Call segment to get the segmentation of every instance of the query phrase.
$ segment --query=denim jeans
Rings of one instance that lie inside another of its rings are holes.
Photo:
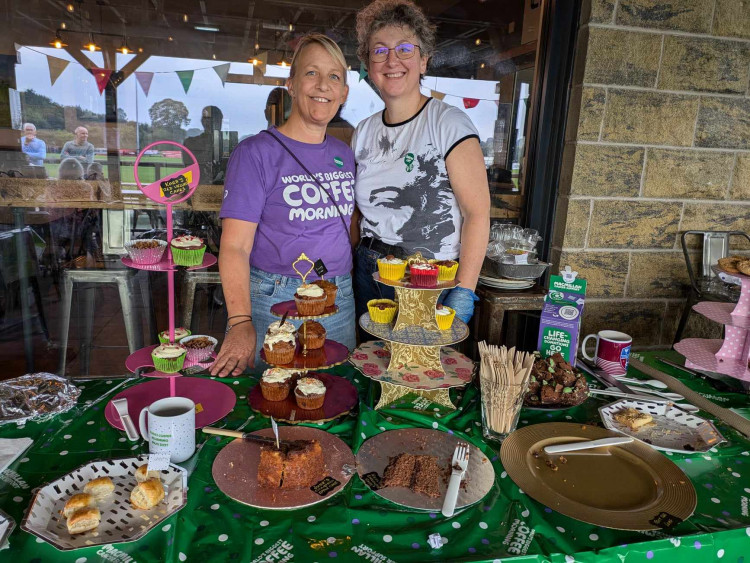
[[[377,260],[384,256],[373,250],[363,246],[358,246],[354,256],[355,265],[354,276],[356,317],[357,323],[361,315],[368,312],[367,303],[373,299],[395,299],[395,291],[392,287],[376,282],[371,275],[378,270]],[[361,342],[373,340],[376,338],[357,326]],[[440,304],[445,299],[447,292],[442,292],[438,301]]]
[[[270,312],[271,306],[279,302],[293,300],[297,287],[302,284],[299,278],[269,273],[251,266],[250,272],[251,284],[251,298],[253,321],[257,334],[257,343],[255,360],[256,367],[260,367],[260,353],[267,328],[271,323],[280,319]],[[338,286],[336,302],[340,312],[332,316],[323,318],[318,321],[323,325],[327,332],[327,338],[345,345],[351,351],[356,347],[355,330],[354,301],[351,275],[347,275],[327,278]],[[298,328],[302,322],[289,320]]]

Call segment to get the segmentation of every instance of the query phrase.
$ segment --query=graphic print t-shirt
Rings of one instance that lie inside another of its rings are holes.
[[[455,259],[459,256],[462,219],[459,207],[448,178],[445,161],[454,147],[469,138],[478,138],[477,130],[464,112],[439,100],[430,98],[416,115],[406,122],[386,125],[382,111],[359,123],[352,139],[352,145],[357,161],[357,186],[355,192],[356,202],[362,214],[361,233],[362,237],[374,237],[388,244],[401,246],[410,254],[418,250],[426,257],[441,259]]]
[[[328,270],[327,277],[350,274],[352,264],[348,229],[354,205],[354,159],[352,150],[344,143],[328,135],[322,144],[311,144],[295,141],[272,128],[274,133],[318,179],[328,191],[330,198],[281,145],[266,133],[261,133],[240,142],[233,152],[227,167],[224,197],[220,217],[238,219],[258,224],[250,261],[253,266],[268,272],[296,277],[292,264],[303,251],[312,260],[322,259]],[[342,223],[339,213],[345,219],[346,229]]]

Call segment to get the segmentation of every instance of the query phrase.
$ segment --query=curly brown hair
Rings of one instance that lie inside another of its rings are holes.
[[[418,38],[421,54],[430,57],[434,51],[436,36],[436,26],[432,24],[422,10],[412,0],[375,0],[357,13],[356,22],[358,45],[357,56],[367,67],[369,63],[369,40],[372,34],[385,27],[392,25],[400,27],[405,27],[412,31]]]

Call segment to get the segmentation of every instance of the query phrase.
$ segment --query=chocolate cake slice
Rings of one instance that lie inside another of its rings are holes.
[[[431,497],[440,497],[439,484],[439,480],[441,475],[441,471],[437,463],[437,459],[435,456],[421,455],[417,455],[415,461],[415,465],[412,483],[410,488],[413,492]]]
[[[410,487],[412,482],[412,478],[415,468],[416,456],[408,453],[402,453],[390,459],[389,463],[384,472],[382,483],[382,487]]]
[[[316,440],[310,441],[299,440],[292,443],[286,455],[282,485],[283,489],[309,487],[322,479],[324,472],[324,463],[321,445]]]

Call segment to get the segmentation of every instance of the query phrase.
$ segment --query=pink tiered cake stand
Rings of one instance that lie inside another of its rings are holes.
[[[741,292],[738,304],[715,302],[702,302],[693,306],[693,310],[713,321],[725,325],[725,339],[709,339],[687,338],[674,345],[674,349],[686,357],[686,367],[721,373],[745,381],[750,381],[750,369],[748,365],[750,358],[750,276],[731,274],[741,280]]]
[[[168,287],[169,342],[174,344],[175,328],[175,294],[174,275],[177,268],[172,259],[170,243],[173,237],[173,227],[172,206],[188,199],[198,186],[200,173],[197,158],[185,147],[173,141],[157,141],[144,148],[139,154],[134,165],[134,176],[138,186],[145,196],[155,202],[166,206],[167,228],[167,248],[161,261],[155,264],[136,264],[128,256],[122,259],[123,264],[132,268],[150,271],[162,271],[168,274]],[[232,410],[236,401],[235,393],[227,385],[213,380],[193,379],[176,384],[176,378],[181,377],[181,373],[164,373],[154,369],[143,374],[149,377],[168,379],[168,383],[147,382],[128,388],[114,398],[128,398],[128,408],[131,419],[137,420],[142,408],[161,398],[177,396],[184,396],[196,402],[196,428],[208,425],[222,418]],[[194,160],[191,165],[145,186],[141,183],[138,173],[138,166],[143,155],[152,147],[165,144],[173,145],[187,153]],[[130,355],[125,362],[128,371],[135,372],[140,368],[154,368],[151,352],[157,345],[151,345],[140,349]],[[187,191],[170,196],[164,195],[160,184],[184,175],[189,187]],[[110,401],[105,410],[105,417],[112,426],[122,430],[122,423]],[[217,263],[217,257],[205,252],[202,264],[188,268],[190,270],[205,269]],[[183,369],[197,365],[186,362]],[[210,362],[202,365],[209,366]]]

